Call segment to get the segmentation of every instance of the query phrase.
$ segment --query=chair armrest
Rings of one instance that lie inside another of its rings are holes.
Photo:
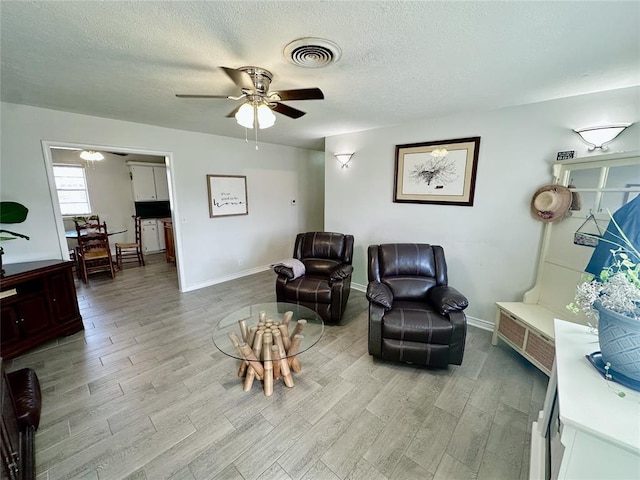
[[[383,283],[377,282],[370,282],[367,288],[366,297],[369,301],[382,307],[386,310],[391,310],[393,303],[393,294],[389,287]]]
[[[447,286],[438,286],[431,288],[427,293],[428,302],[443,315],[453,312],[458,312],[463,310],[468,307],[468,299],[454,288]]]
[[[40,383],[36,373],[32,368],[23,368],[7,374],[8,383],[15,407],[18,424],[21,430],[25,431],[28,427],[32,427],[37,431],[39,424],[42,404]]]
[[[348,264],[340,264],[331,271],[330,276],[330,281],[339,280],[344,279],[352,275],[353,270],[353,266]]]

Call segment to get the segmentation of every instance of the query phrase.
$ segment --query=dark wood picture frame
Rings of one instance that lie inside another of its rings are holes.
[[[207,184],[210,218],[229,216],[248,215],[248,207],[247,184],[246,176],[232,175],[223,175],[207,174]]]
[[[480,141],[480,137],[470,137],[466,138],[400,145],[396,145],[395,154],[394,193],[393,201],[397,203],[416,203],[467,206],[473,206]]]

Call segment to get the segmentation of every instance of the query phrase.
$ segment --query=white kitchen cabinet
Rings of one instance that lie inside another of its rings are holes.
[[[163,222],[158,219],[157,220],[157,225],[156,229],[158,236],[159,250],[161,251],[165,251],[166,247],[165,243],[164,226]]]
[[[169,193],[167,175],[165,166],[153,166],[153,172],[154,180],[156,191],[156,199],[160,201],[169,200]]]
[[[144,164],[129,162],[133,191],[134,201],[154,201],[169,200],[169,196],[168,183],[166,173],[166,167],[163,165]]]
[[[158,223],[156,219],[146,219],[141,221],[142,237],[142,242],[144,253],[151,253],[160,251],[165,249],[161,245],[160,240],[160,236],[158,227]]]

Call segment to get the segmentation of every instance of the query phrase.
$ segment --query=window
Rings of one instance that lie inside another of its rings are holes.
[[[53,165],[53,170],[61,213],[67,216],[89,214],[91,210],[84,167],[80,165]]]

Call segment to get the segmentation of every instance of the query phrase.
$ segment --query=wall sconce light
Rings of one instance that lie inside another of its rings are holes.
[[[620,124],[615,124],[577,129],[573,129],[589,147],[588,150],[592,151],[596,149],[607,150],[608,148],[608,144],[612,141],[629,126],[633,123],[618,123]]]
[[[340,154],[333,154],[341,165],[341,168],[348,168],[350,160],[353,155],[353,153],[344,153]]]

